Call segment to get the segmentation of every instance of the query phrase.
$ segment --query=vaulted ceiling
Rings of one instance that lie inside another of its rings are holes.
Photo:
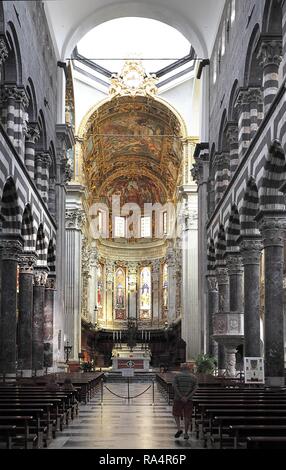
[[[195,49],[198,56],[208,58],[211,53],[225,1],[221,0],[182,0],[176,1],[170,0],[82,0],[45,0],[44,5],[55,46],[59,59],[63,60],[69,58],[78,41],[92,28],[108,20],[121,17],[139,17],[152,18],[165,23],[177,29],[188,39]]]
[[[114,195],[120,196],[120,202],[121,206],[126,203],[136,203],[143,209],[145,203],[164,203],[174,200],[182,163],[182,148],[180,123],[171,110],[163,104],[150,97],[139,96],[135,97],[126,96],[112,99],[104,104],[92,115],[87,124],[83,145],[83,167],[89,195],[89,202],[104,202],[111,206],[111,200]]]

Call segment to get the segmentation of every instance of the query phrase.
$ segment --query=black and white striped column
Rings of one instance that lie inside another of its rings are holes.
[[[230,175],[232,176],[236,170],[237,167],[239,162],[239,153],[238,132],[238,124],[235,122],[228,122],[226,128],[226,133],[229,144],[230,150]]]
[[[20,157],[24,160],[25,125],[26,127],[27,116],[25,109],[28,105],[28,98],[24,87],[18,87],[14,85],[2,85],[1,92],[0,103],[2,108],[1,115],[3,125],[11,141]]]
[[[214,164],[216,169],[215,174],[215,204],[217,205],[222,198],[225,191],[229,184],[230,178],[230,161],[229,154],[222,153],[216,155]]]
[[[260,64],[263,68],[263,84],[264,106],[264,114],[267,113],[277,93],[279,86],[279,67],[282,60],[282,42],[280,36],[275,37],[275,36],[269,38],[262,36],[260,40],[258,53],[258,57]]]
[[[34,269],[37,259],[37,255],[34,253],[26,253],[21,256],[19,268],[19,293],[18,316],[18,369],[22,375],[27,377],[32,376],[32,329],[33,307],[33,279]]]
[[[36,142],[39,138],[40,134],[37,123],[29,123],[28,126],[26,134],[25,147],[25,164],[28,172],[31,178],[34,179],[35,175],[35,144]]]
[[[250,117],[250,107],[248,89],[246,88],[241,88],[239,92],[237,97],[235,106],[237,110],[238,118],[238,147],[239,161],[241,161],[250,144],[251,133],[250,126],[251,122]]]
[[[44,201],[44,202],[48,202],[49,180],[49,168],[51,160],[50,155],[47,153],[43,153],[36,154],[36,160],[35,158],[36,163],[35,174],[36,184],[39,191]]]
[[[250,108],[250,139],[252,140],[256,133],[262,121],[264,116],[263,109],[263,98],[262,93],[260,88],[254,87],[249,87],[248,92],[248,96]]]

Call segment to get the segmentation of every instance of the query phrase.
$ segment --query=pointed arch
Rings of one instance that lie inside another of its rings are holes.
[[[14,181],[12,177],[8,177],[6,181],[4,186],[3,191],[1,202],[1,211],[2,229],[2,233],[11,234],[21,234],[21,213],[18,201],[18,196],[16,188]]]
[[[35,251],[36,232],[35,229],[34,225],[34,221],[30,204],[28,203],[25,207],[22,219],[21,230],[21,234],[23,238],[24,242],[24,251],[28,251],[31,252]]]
[[[228,120],[231,121],[237,121],[237,118],[235,106],[234,107],[236,97],[238,92],[238,80],[235,80],[234,84],[233,84],[230,96],[228,108]]]
[[[258,22],[254,27],[249,43],[247,51],[245,66],[244,77],[244,87],[253,86],[258,87],[262,86],[263,78],[263,73],[262,69],[259,64],[259,60],[257,58],[256,48],[260,37],[260,28]]]
[[[258,189],[254,178],[252,176],[248,181],[243,201],[243,204],[241,212],[241,235],[246,236],[256,236],[260,234],[259,229],[258,231],[257,224],[255,218],[259,211],[259,200]]]
[[[216,256],[216,267],[220,267],[225,266],[225,262],[226,242],[226,238],[224,226],[221,223],[217,239],[215,250]]]
[[[38,113],[37,110],[37,103],[35,90],[33,82],[31,78],[28,78],[28,84],[26,88],[27,90],[27,94],[29,102],[27,110],[28,118],[29,122],[36,122]]]
[[[265,2],[264,14],[263,12],[262,30],[263,34],[280,35],[282,36],[282,9],[280,0],[269,0]]]
[[[241,229],[239,213],[236,204],[232,204],[231,214],[229,220],[229,224],[227,230],[227,247],[228,251],[239,251],[238,240],[240,236]]]
[[[44,115],[42,110],[39,111],[38,121],[40,136],[37,142],[36,143],[36,149],[40,151],[45,151],[47,148],[47,137],[45,120]]]
[[[8,27],[6,32],[6,36],[8,44],[9,51],[8,52],[8,56],[3,65],[3,72],[4,82],[19,84],[22,84],[22,63],[20,51],[19,43],[17,35],[16,30],[12,22],[8,22]]]
[[[229,150],[229,146],[225,131],[225,129],[227,122],[227,113],[226,108],[223,112],[221,120],[219,135],[218,149],[219,153],[222,152]]]
[[[267,155],[263,173],[262,184],[259,190],[260,204],[260,209],[263,211],[267,210],[274,211],[281,211],[285,210],[285,197],[283,193],[279,191],[279,189],[286,178],[286,166],[285,153],[279,141],[275,139],[270,146],[269,151]]]
[[[38,257],[37,261],[37,265],[40,266],[47,266],[47,248],[44,231],[43,224],[41,223],[38,228],[36,242],[36,253]]]

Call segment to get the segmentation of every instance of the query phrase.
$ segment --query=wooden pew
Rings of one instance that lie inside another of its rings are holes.
[[[2,444],[3,440],[6,444],[6,448],[11,450],[12,446],[12,438],[16,431],[16,425],[1,425],[0,423],[0,441]]]
[[[11,437],[9,444],[13,447],[13,444],[23,444],[25,449],[29,449],[35,447],[38,443],[38,438],[37,434],[32,434],[29,427],[32,423],[35,417],[28,415],[21,416],[17,415],[11,415],[9,416],[0,416],[0,424],[3,425],[16,426],[15,433]]]
[[[285,450],[286,448],[286,437],[268,436],[251,436],[246,439],[247,444],[246,448],[249,449],[281,449]]]
[[[243,438],[245,439],[249,436],[253,435],[254,436],[267,436],[286,437],[286,425],[262,424],[245,424],[241,425],[229,425],[229,435],[233,437],[233,445],[236,450],[239,442],[242,442]]]

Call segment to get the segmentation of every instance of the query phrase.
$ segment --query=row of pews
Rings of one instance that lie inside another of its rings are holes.
[[[200,384],[193,399],[194,410],[193,419],[193,429],[198,439],[202,439],[205,447],[220,448],[247,448],[251,449],[274,448],[286,448],[286,388],[270,389],[261,387],[247,387],[242,384],[230,384],[226,385],[221,382],[217,384]],[[175,374],[168,373],[168,375],[162,374],[157,379],[159,387],[170,405],[172,398],[172,382]]]
[[[206,389],[202,388],[198,389],[193,399],[194,409],[194,424],[197,437],[202,437],[205,446],[212,445],[221,448],[231,447],[232,448],[250,448],[254,447],[261,448],[265,447],[269,444],[272,447],[279,447],[285,445],[286,429],[286,389],[247,388],[219,388],[215,387]]]
[[[0,384],[0,449],[4,448],[11,449],[30,449],[47,447],[53,438],[68,425],[78,414],[78,410],[79,402],[87,403],[95,394],[101,383],[103,377],[103,373],[99,373],[83,374],[79,373],[69,374],[62,373],[55,376],[57,383],[63,386],[66,377],[70,377],[75,390],[58,389],[60,390],[51,390],[47,389],[47,383],[50,379],[50,376],[21,379],[15,383]]]

